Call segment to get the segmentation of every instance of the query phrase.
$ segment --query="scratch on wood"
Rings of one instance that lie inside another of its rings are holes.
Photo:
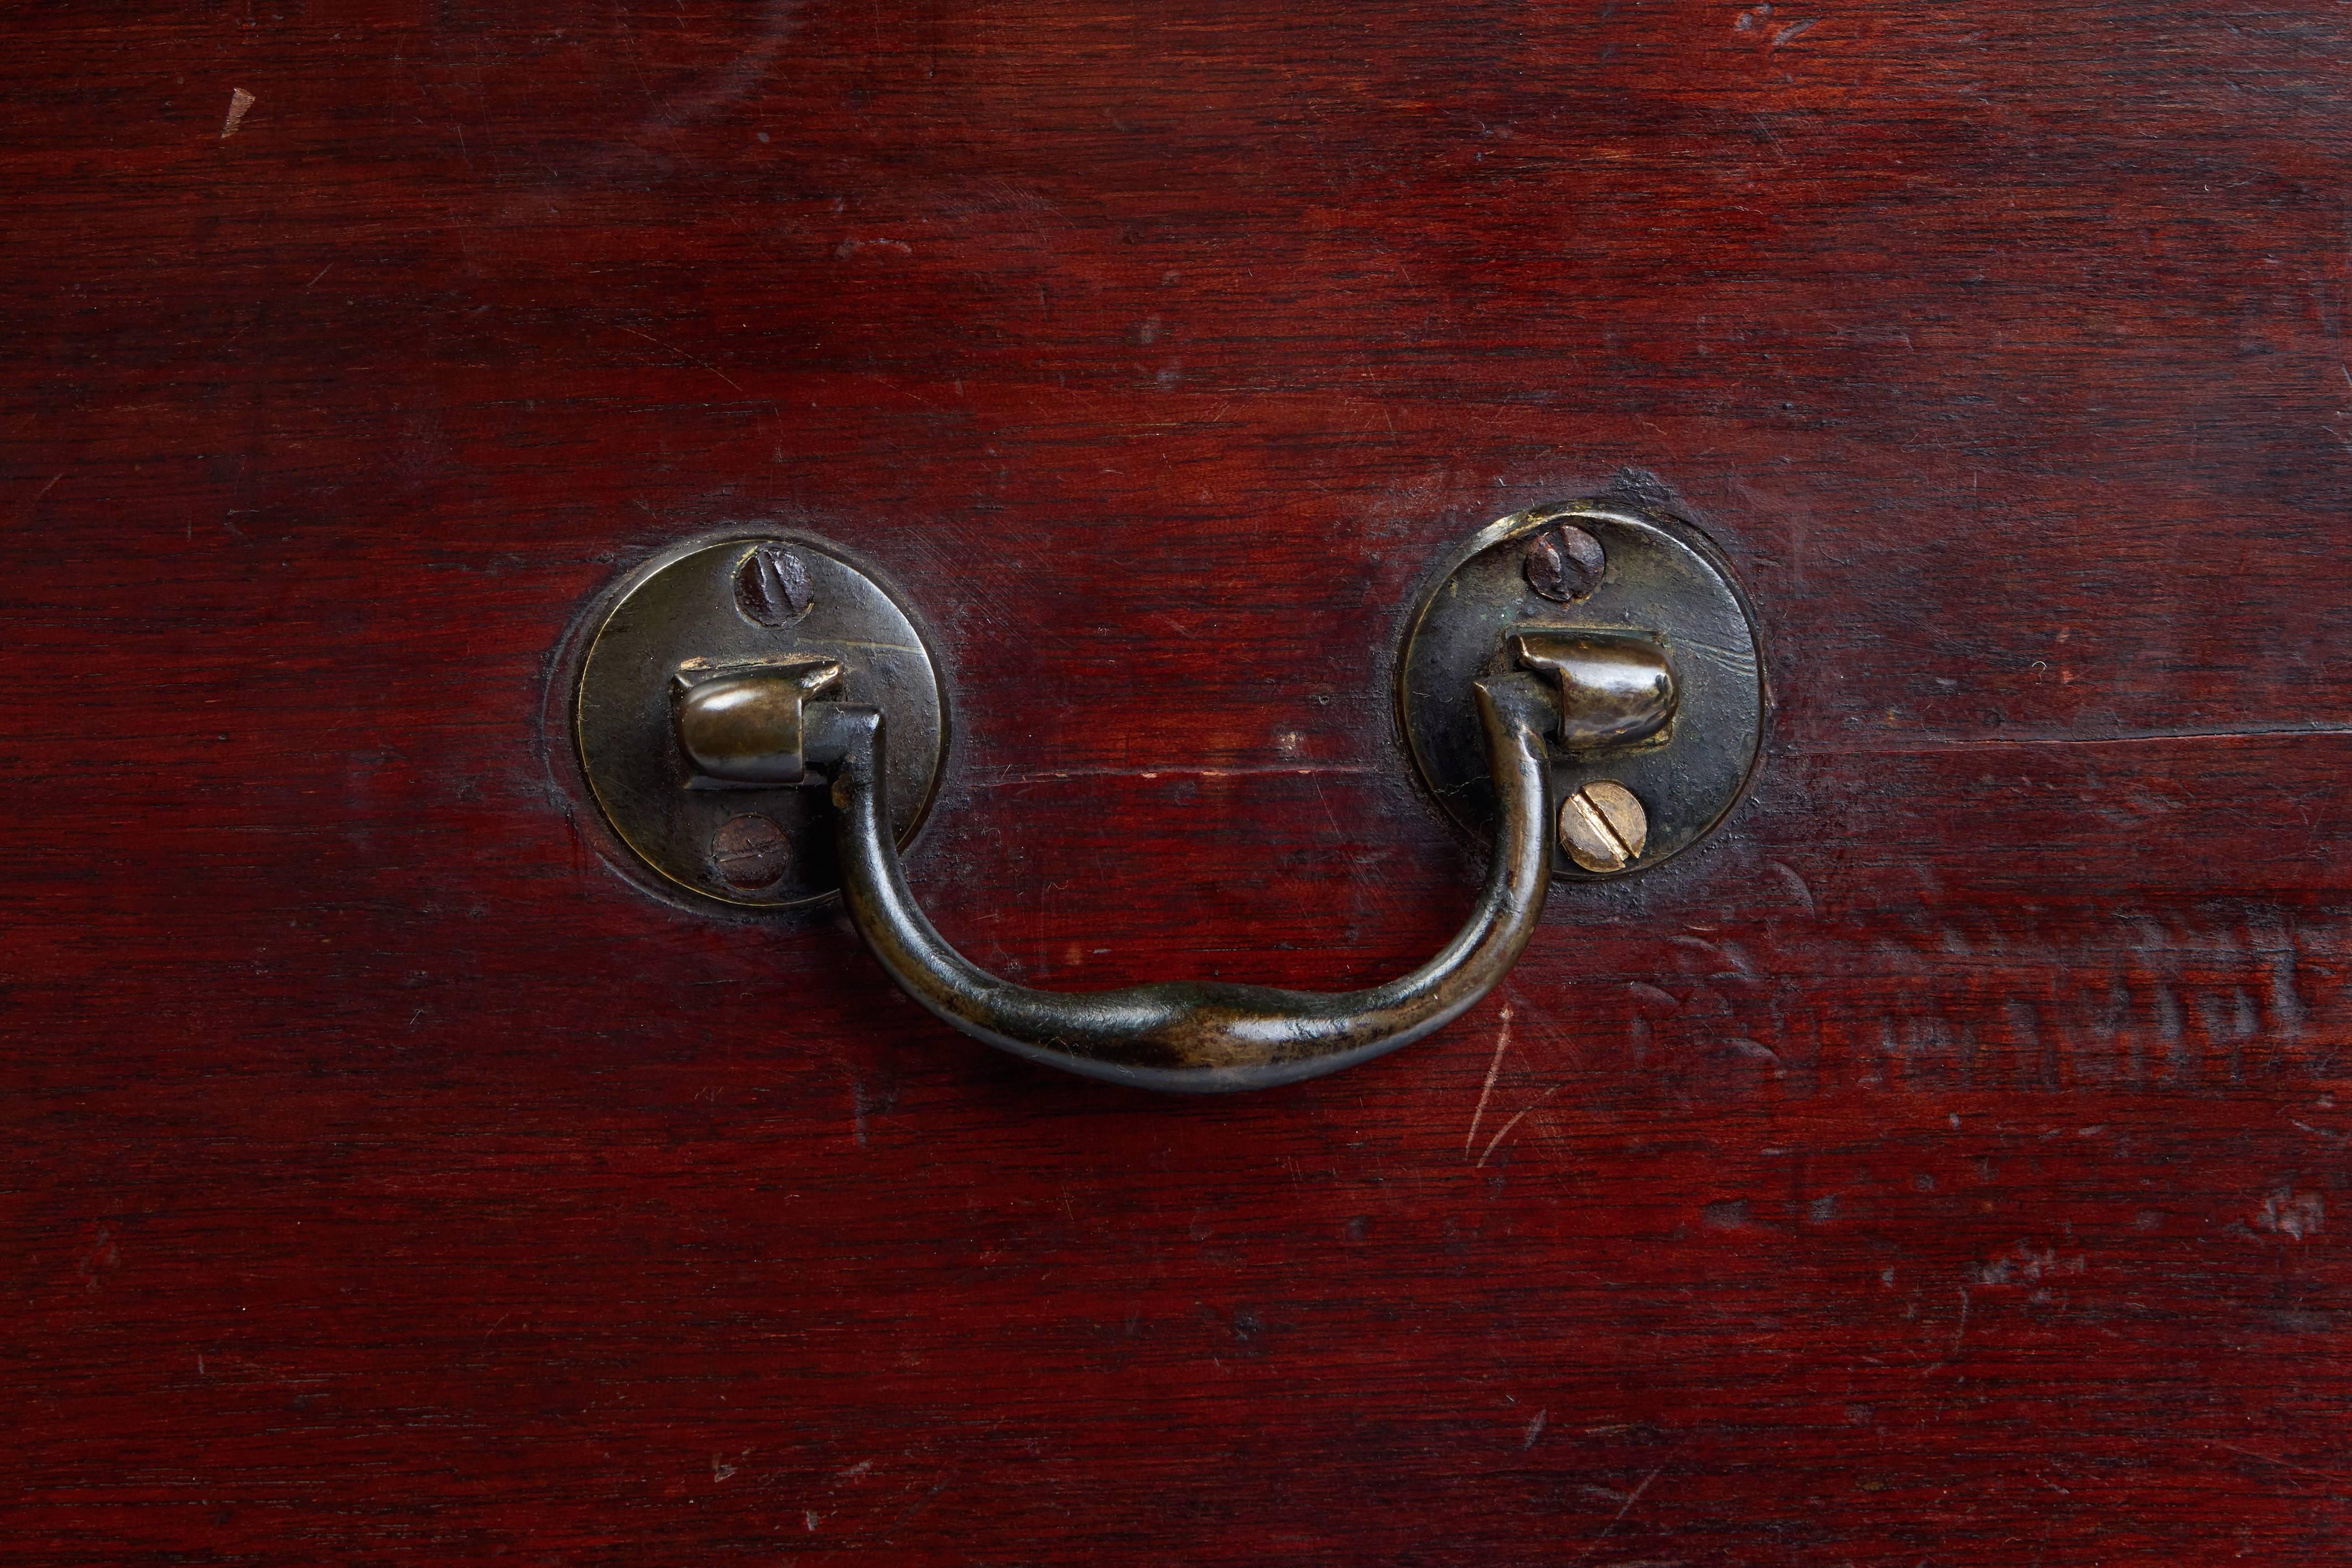
[[[709,362],[645,332],[620,323],[612,323],[621,330],[640,338],[710,372],[740,393],[744,392],[743,388],[724,371]]]
[[[1465,1137],[1463,1153],[1465,1159],[1469,1157],[1480,1124],[1510,1040],[1511,1008],[1507,1004],[1501,1010],[1499,1030],[1492,1061]]]
[[[247,112],[257,100],[254,96],[240,87],[232,89],[229,107],[221,134],[221,140],[226,140],[235,134]]]
[[[2316,1468],[2217,1439],[2205,1439],[2207,1446],[2234,1453],[2292,1471],[2315,1476],[2337,1483],[2352,1483],[2352,1475]]]
[[[1662,1468],[1650,1472],[1627,1498],[1620,1511],[1576,1558],[1570,1560],[1569,1568],[1573,1568],[1590,1557],[1610,1535],[1662,1472]]]
[[[1504,1124],[1488,1143],[1476,1163],[1481,1168],[1501,1143],[1524,1117],[1551,1097],[1563,1085],[1556,1083]]]
[[[2020,735],[1984,737],[1947,736],[1925,737],[1927,745],[1913,750],[1929,750],[1938,747],[2090,747],[2164,744],[2200,740],[2257,740],[2304,736],[2336,737],[2352,735],[2352,726],[2315,720],[2195,729],[2140,729],[2104,736]],[[1906,755],[1913,752],[1905,748],[1871,748],[1868,755]]]

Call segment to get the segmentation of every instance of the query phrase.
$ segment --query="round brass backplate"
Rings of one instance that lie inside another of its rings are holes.
[[[839,886],[825,780],[787,786],[712,788],[693,782],[674,727],[674,682],[680,672],[814,654],[838,662],[842,672],[829,699],[882,709],[888,730],[887,797],[892,825],[902,849],[917,831],[934,794],[948,739],[948,708],[938,666],[913,620],[870,570],[852,562],[835,546],[803,536],[761,536],[688,546],[650,561],[625,581],[582,662],[575,714],[575,742],[590,789],[618,837],[667,881],[737,909],[789,910],[827,899]]]
[[[1470,683],[1512,668],[1509,639],[1517,633],[1626,634],[1653,641],[1665,653],[1677,695],[1674,716],[1664,730],[1632,744],[1579,752],[1556,741],[1551,747],[1550,800],[1557,805],[1574,801],[1586,786],[1608,780],[1632,792],[1646,819],[1646,837],[1628,863],[1606,871],[1582,865],[1560,841],[1554,841],[1554,875],[1580,881],[1623,875],[1655,865],[1692,844],[1720,821],[1740,795],[1759,757],[1766,701],[1754,617],[1723,556],[1690,524],[1614,501],[1580,501],[1537,507],[1504,517],[1474,536],[1449,561],[1409,625],[1399,670],[1398,696],[1402,725],[1423,782],[1449,813],[1477,834],[1490,832],[1496,807]]]

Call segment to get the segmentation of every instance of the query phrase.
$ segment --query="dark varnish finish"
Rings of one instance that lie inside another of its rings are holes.
[[[1,1531],[10,1562],[48,1564],[1363,1563],[1500,1565],[2323,1563],[2352,1556],[2350,691],[2352,15],[2339,5],[1470,4],[434,2],[23,7],[0,63],[0,870]],[[566,753],[560,673],[589,597],[653,549],[745,521],[823,532],[906,582],[939,632],[959,706],[952,767],[909,873],[948,939],[993,969],[1057,988],[1192,977],[1338,988],[1410,967],[1462,919],[1482,867],[1411,784],[1386,683],[1415,589],[1461,537],[1506,511],[1616,484],[1668,494],[1726,548],[1759,606],[1778,706],[1758,787],[1713,842],[1635,882],[1562,888],[1530,956],[1494,1000],[1430,1041],[1328,1082],[1215,1103],[1125,1093],[1022,1065],[949,1034],[890,989],[838,921],[725,922],[671,907],[620,874]]]

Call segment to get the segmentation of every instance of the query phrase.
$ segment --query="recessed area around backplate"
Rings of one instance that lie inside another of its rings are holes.
[[[948,709],[939,668],[912,619],[875,575],[827,543],[801,536],[749,536],[687,546],[648,562],[623,583],[580,664],[574,739],[592,794],[618,837],[667,883],[739,909],[788,910],[824,900],[839,886],[825,780],[713,784],[684,754],[677,724],[679,696],[715,674],[839,667],[824,684],[824,699],[882,709],[887,727],[887,800],[892,827],[902,848],[912,837],[932,800],[948,739]]]
[[[1580,866],[1553,834],[1554,875],[1580,881],[1629,874],[1663,862],[1704,836],[1736,803],[1759,756],[1765,701],[1759,642],[1751,612],[1721,554],[1689,524],[1616,502],[1580,501],[1538,507],[1502,518],[1467,540],[1438,578],[1410,624],[1398,671],[1401,722],[1423,783],[1451,816],[1482,836],[1490,832],[1496,808],[1470,683],[1519,666],[1513,642],[1565,638],[1629,639],[1661,650],[1672,673],[1673,715],[1664,727],[1626,743],[1586,744],[1555,736],[1550,744],[1550,806],[1555,814],[1590,784],[1611,781],[1633,794],[1647,818],[1647,838],[1629,865],[1601,873]]]

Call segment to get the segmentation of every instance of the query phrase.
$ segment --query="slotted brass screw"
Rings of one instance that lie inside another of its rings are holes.
[[[1638,799],[1626,787],[1611,780],[1593,780],[1563,801],[1559,816],[1558,831],[1560,845],[1577,865],[1592,873],[1610,873],[1627,869],[1640,855],[1647,839],[1646,812]]]

